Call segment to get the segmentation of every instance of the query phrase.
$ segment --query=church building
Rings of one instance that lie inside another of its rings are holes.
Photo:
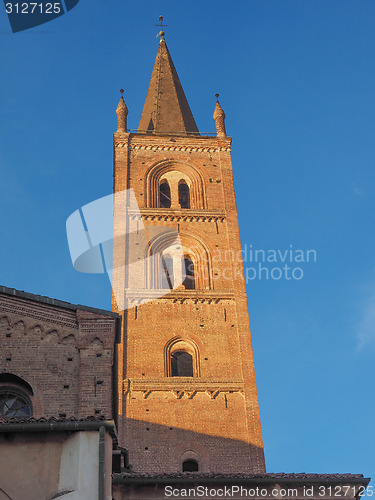
[[[310,498],[334,498],[335,488],[348,487],[346,499],[354,499],[370,480],[359,474],[266,473],[235,196],[231,158],[231,139],[226,133],[225,114],[217,99],[213,112],[216,133],[200,134],[161,30],[157,55],[137,132],[127,130],[128,107],[122,94],[117,109],[117,129],[113,137],[114,218],[112,296],[112,311],[105,311],[0,287],[0,500],[113,500],[165,498],[173,490],[173,498],[216,498],[226,486],[232,493],[231,498],[306,498],[306,489],[312,492]]]

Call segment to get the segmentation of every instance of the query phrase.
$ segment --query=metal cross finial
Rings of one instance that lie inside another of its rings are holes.
[[[167,25],[163,25],[163,16],[159,16],[159,18],[160,24],[156,24],[155,26],[160,26],[161,30],[158,34],[157,36],[160,36],[161,40],[164,40],[164,36],[165,34],[163,30],[163,28],[169,26]]]
[[[163,27],[167,27],[169,25],[163,25],[163,16],[159,16],[159,19],[161,31],[163,31]],[[159,24],[154,25],[157,26],[159,26]]]

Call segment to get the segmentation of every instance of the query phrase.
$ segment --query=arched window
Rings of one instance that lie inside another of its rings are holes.
[[[12,388],[4,388],[0,387],[0,417],[5,418],[9,418],[13,417],[18,418],[26,418],[31,417],[32,413],[30,400],[24,395],[20,393]]]
[[[159,162],[150,166],[144,174],[145,190],[145,200],[147,208],[156,207],[161,207],[160,202],[160,187],[163,182],[167,181],[169,185],[171,196],[171,207],[177,209],[194,209],[196,210],[207,209],[206,192],[206,184],[201,170],[183,161],[168,159]]]
[[[170,208],[171,204],[171,196],[170,187],[167,181],[163,180],[160,184],[159,189],[159,207],[162,208]]]
[[[175,337],[168,341],[164,349],[165,372],[165,376],[170,377],[200,377],[200,358],[198,346],[191,338]]]
[[[188,460],[185,460],[182,465],[182,472],[194,472],[199,471],[198,461],[191,459]]]
[[[32,416],[32,405],[30,397],[34,394],[31,387],[27,382],[15,375],[6,373],[0,374],[0,417],[5,418],[27,418]]]
[[[162,288],[165,289],[173,289],[174,284],[173,271],[173,262],[172,258],[168,255],[162,257],[162,264],[163,268],[162,275]]]
[[[182,275],[183,277],[183,284],[185,288],[191,290],[195,289],[194,265],[193,261],[188,256],[184,256],[183,261]]]
[[[190,207],[190,192],[189,187],[184,180],[181,180],[178,186],[179,202],[181,208],[185,208],[189,209]]]
[[[171,356],[171,373],[172,377],[193,377],[193,359],[192,355],[185,351],[174,351]]]

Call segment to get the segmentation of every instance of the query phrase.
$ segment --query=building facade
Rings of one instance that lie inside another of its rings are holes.
[[[111,500],[112,449],[117,447],[115,424],[117,417],[117,402],[115,398],[117,382],[117,374],[114,369],[117,342],[120,331],[120,318],[114,313],[77,305],[31,294],[0,286],[0,500],[49,500],[59,497],[74,500]]]

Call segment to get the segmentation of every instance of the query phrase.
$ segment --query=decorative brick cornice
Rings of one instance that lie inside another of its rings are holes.
[[[179,222],[224,222],[226,216],[224,211],[193,210],[188,209],[186,210],[176,210],[157,208],[144,208],[140,211],[129,211],[129,216],[131,220],[141,219],[148,221]]]
[[[36,300],[30,300],[13,295],[0,294],[0,317],[5,315],[11,328],[16,324],[23,322],[24,333],[39,333],[42,340],[50,333],[56,333],[58,337],[58,343],[60,343],[67,337],[71,335],[74,337],[74,342],[80,347],[86,347],[97,337],[102,341],[106,349],[113,349],[113,345],[116,339],[116,335],[118,326],[117,315],[99,310],[96,311],[82,308],[83,309],[68,309],[62,308],[57,305],[49,304]]]
[[[180,377],[170,377],[172,378],[160,379],[125,379],[123,382],[123,388],[124,394],[130,398],[131,394],[135,392],[142,392],[145,400],[154,392],[172,392],[178,400],[185,396],[191,400],[197,393],[204,393],[212,399],[215,399],[221,393],[244,393],[244,382],[240,380],[236,381],[203,379],[202,378]]]
[[[133,305],[140,305],[144,302],[149,302],[150,300],[161,301],[172,301],[176,303],[205,303],[209,304],[214,303],[218,303],[224,300],[234,300],[234,292],[231,290],[220,290],[216,291],[210,290],[172,290],[165,295],[166,289],[152,289],[154,290],[146,289],[133,290],[126,289],[124,297]]]
[[[62,311],[61,309],[52,306],[40,305],[33,302],[28,303],[24,300],[12,297],[2,296],[0,299],[0,313],[2,312],[14,314],[18,316],[21,321],[24,317],[28,317],[38,321],[55,324],[77,330],[78,326],[76,316],[74,312],[70,311]]]
[[[227,152],[231,152],[231,149],[230,145],[201,146],[199,145],[190,145],[170,144],[129,144],[128,142],[120,141],[115,143],[115,148],[128,148],[134,151],[140,150],[156,152],[189,152],[206,153]]]

